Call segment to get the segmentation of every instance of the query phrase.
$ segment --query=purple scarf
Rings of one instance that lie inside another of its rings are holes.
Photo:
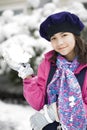
[[[74,74],[74,72],[79,65],[79,64],[76,57],[73,61],[74,62],[68,62],[65,58],[60,55],[58,55],[56,65],[57,65],[57,69],[54,75],[52,80],[49,84],[47,88],[48,98],[48,103],[50,104],[54,102],[57,102],[58,106],[58,111],[60,119],[60,124],[61,122],[62,128],[64,130],[86,130],[86,116],[83,104],[82,94],[81,93],[81,89],[79,84]]]

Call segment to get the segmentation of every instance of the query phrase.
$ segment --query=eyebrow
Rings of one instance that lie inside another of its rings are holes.
[[[60,32],[60,34],[67,33],[65,32]],[[55,33],[52,37],[56,35]]]

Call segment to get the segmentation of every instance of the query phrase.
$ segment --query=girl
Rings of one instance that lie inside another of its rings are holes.
[[[39,110],[43,108],[44,104],[51,104],[55,101],[57,103],[57,107],[58,113],[62,127],[63,130],[86,130],[87,107],[87,55],[87,44],[83,43],[83,42],[80,37],[80,34],[84,27],[83,23],[80,20],[76,15],[69,12],[61,12],[59,13],[53,14],[49,16],[46,20],[44,20],[40,26],[40,35],[47,40],[50,41],[53,48],[53,51],[49,52],[45,55],[45,58],[40,65],[38,69],[38,72],[37,77],[28,78],[24,79],[23,84],[24,82],[24,96],[27,101],[34,109]],[[51,130],[57,129],[57,126],[54,122],[49,125],[47,125],[42,129],[44,130],[53,129]]]
[[[83,43],[83,42],[80,37],[80,34],[84,27],[84,26],[80,19],[76,15],[69,12],[61,12],[59,13],[53,14],[48,17],[41,23],[40,28],[40,35],[47,40],[50,41],[53,48],[54,49],[46,54],[45,53],[45,57],[39,66],[37,76],[32,75],[31,67],[29,65],[28,67],[24,66],[24,69],[19,69],[18,71],[17,66],[15,70],[17,70],[19,74],[19,76],[23,78],[23,86],[24,96],[27,101],[34,109],[38,110],[38,111],[42,109],[45,104],[46,104],[50,105],[55,103],[56,105],[57,111],[57,115],[62,126],[62,130],[86,130],[87,107],[87,44]],[[45,125],[43,125],[42,130],[57,130],[57,128],[59,124],[56,119],[57,118],[53,118],[53,122],[49,123],[45,123]],[[14,70],[14,65],[10,65],[9,61],[8,63]],[[41,119],[42,118],[37,118],[40,123]],[[33,126],[34,130],[36,130],[36,129],[33,124]],[[34,123],[34,122],[31,118],[32,124]],[[26,73],[26,69],[28,69],[27,74]],[[48,111],[50,111],[49,108],[48,106]]]

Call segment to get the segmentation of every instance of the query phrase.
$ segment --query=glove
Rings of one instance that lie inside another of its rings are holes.
[[[31,67],[29,63],[17,63],[11,59],[10,60],[9,56],[7,56],[4,58],[9,67],[14,70],[18,72],[18,76],[22,78],[23,79],[24,79],[28,76],[33,74],[34,73],[32,68]]]
[[[31,56],[23,50],[21,46],[20,45],[16,45],[13,43],[9,45],[9,42],[5,43],[3,43],[0,49],[1,49],[1,53],[4,59],[10,68],[18,72],[18,76],[22,78],[23,79],[27,77],[28,76],[33,74],[33,70],[28,62],[29,58],[31,58]]]
[[[13,61],[7,57],[7,59],[5,56],[5,60],[9,67],[14,70],[18,72],[18,76],[22,78],[23,79],[24,79],[28,76],[33,74],[34,72],[29,63],[17,63]]]
[[[52,104],[48,106],[46,105],[42,108],[44,109],[42,109],[38,112],[37,112],[33,115],[31,116],[30,121],[31,127],[35,130],[41,130],[47,125],[50,123],[54,122],[56,119],[57,114],[55,110],[54,111],[55,107],[54,109],[54,104]]]
[[[42,116],[44,115],[39,112],[38,112],[30,118],[30,122],[31,126],[34,130],[42,130],[42,128],[48,124],[50,123],[46,120],[45,116]]]
[[[22,78],[23,79],[24,79],[30,75],[34,74],[34,72],[29,63],[24,64],[26,63],[24,63],[22,64],[21,65],[18,71],[18,76]]]

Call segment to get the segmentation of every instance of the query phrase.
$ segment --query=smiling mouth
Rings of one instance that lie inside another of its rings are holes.
[[[66,48],[67,47],[63,47],[59,48],[59,50],[62,50]]]

